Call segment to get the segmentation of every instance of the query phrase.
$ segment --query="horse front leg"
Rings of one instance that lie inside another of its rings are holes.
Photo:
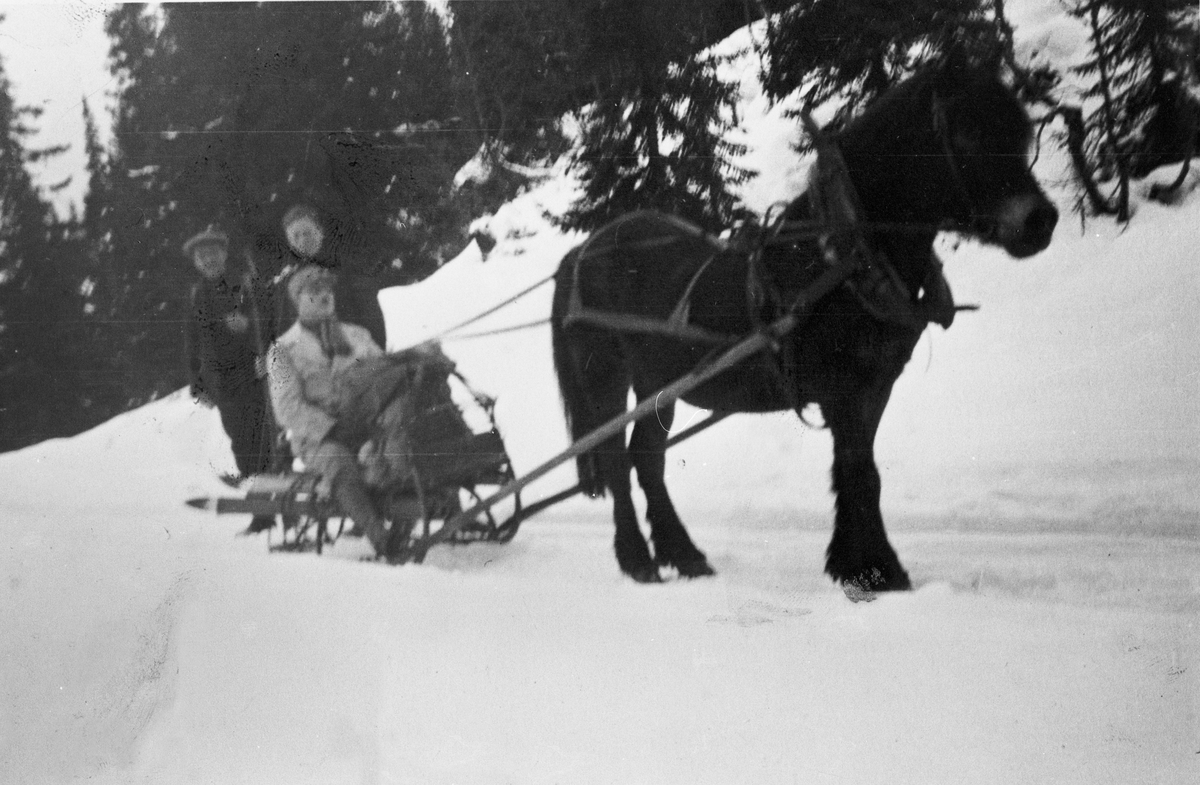
[[[630,441],[629,451],[639,482],[647,501],[646,517],[650,524],[655,560],[659,565],[676,568],[681,576],[689,578],[715,575],[715,571],[708,562],[705,554],[696,547],[675,510],[665,484],[665,454],[668,435],[673,422],[675,406],[671,403],[658,408],[656,417],[649,417],[636,423]]]
[[[834,531],[827,553],[826,572],[845,587],[867,592],[911,589],[911,582],[887,538],[880,508],[881,481],[873,453],[875,435],[892,387],[890,382],[882,387],[862,390],[821,407],[834,439],[832,482],[836,497]]]

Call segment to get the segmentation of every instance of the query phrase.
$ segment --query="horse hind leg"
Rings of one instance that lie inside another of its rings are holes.
[[[614,552],[621,571],[640,583],[656,583],[661,581],[658,566],[651,556],[647,542],[641,531],[632,497],[630,477],[630,457],[626,448],[624,434],[619,434],[605,442],[598,448],[595,457],[599,471],[604,475],[606,484],[613,497],[614,537]]]
[[[573,439],[578,440],[596,428],[625,413],[630,381],[619,342],[601,332],[576,327],[569,335],[557,336],[556,360]],[[631,465],[624,432],[619,432],[577,460],[579,479],[585,490],[595,498],[606,490],[612,495],[614,526],[614,550],[620,570],[640,583],[660,582],[661,578],[641,530],[632,497],[630,475]]]
[[[708,562],[706,556],[694,544],[676,511],[665,484],[665,455],[667,438],[674,418],[675,404],[671,403],[657,408],[656,416],[648,417],[635,424],[629,446],[629,453],[647,502],[646,516],[650,526],[656,562],[660,565],[677,569],[681,576],[690,578],[714,575],[715,571]]]

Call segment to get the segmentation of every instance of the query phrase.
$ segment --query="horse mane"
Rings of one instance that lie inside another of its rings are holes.
[[[885,123],[890,129],[895,129],[895,118],[906,114],[905,108],[928,105],[933,109],[949,110],[962,104],[964,99],[996,109],[1008,109],[1013,116],[1023,118],[1025,110],[1003,78],[1001,65],[997,62],[980,63],[961,55],[951,54],[922,65],[906,77],[870,102],[833,135],[835,141],[850,136],[885,133],[879,126]],[[1003,130],[1022,134],[1026,145],[1031,139],[1031,130],[1022,123]],[[929,124],[919,123],[919,130],[932,131],[932,115]]]

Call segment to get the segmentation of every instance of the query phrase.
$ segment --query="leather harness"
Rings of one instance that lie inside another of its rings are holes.
[[[657,237],[623,242],[603,248],[594,248],[595,233],[581,246],[573,261],[568,306],[563,324],[585,323],[615,331],[656,335],[696,343],[728,345],[744,337],[721,334],[688,322],[692,292],[700,278],[720,254],[737,247],[709,234],[695,224],[680,217],[653,211],[639,211],[627,214],[605,228],[609,233],[632,219],[651,216],[674,230]],[[850,291],[866,312],[879,321],[922,331],[930,321],[949,329],[957,310],[973,310],[978,306],[956,306],[939,259],[933,253],[919,295],[914,298],[887,257],[869,246],[863,233],[862,209],[839,150],[805,114],[802,118],[819,151],[808,189],[815,219],[790,222],[781,217],[748,248],[747,303],[752,322],[761,327],[760,309],[769,299],[780,308],[795,308],[795,304],[807,300],[808,288],[802,289],[790,305],[782,302],[782,294],[771,284],[761,260],[767,246],[815,240],[821,249],[826,270],[837,266],[840,261],[853,260],[841,285]],[[651,318],[585,306],[580,292],[579,265],[590,256],[618,247],[628,249],[669,245],[687,237],[702,239],[713,249],[695,271],[667,319]],[[902,225],[895,227],[874,227],[883,230],[913,231],[914,227]],[[949,163],[954,167],[952,152],[948,150]]]

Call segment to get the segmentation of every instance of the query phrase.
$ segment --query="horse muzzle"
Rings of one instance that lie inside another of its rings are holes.
[[[1039,193],[1013,197],[1006,200],[1001,206],[996,217],[994,239],[1009,255],[1019,259],[1030,257],[1042,251],[1050,244],[1059,216],[1058,210],[1046,197]]]

